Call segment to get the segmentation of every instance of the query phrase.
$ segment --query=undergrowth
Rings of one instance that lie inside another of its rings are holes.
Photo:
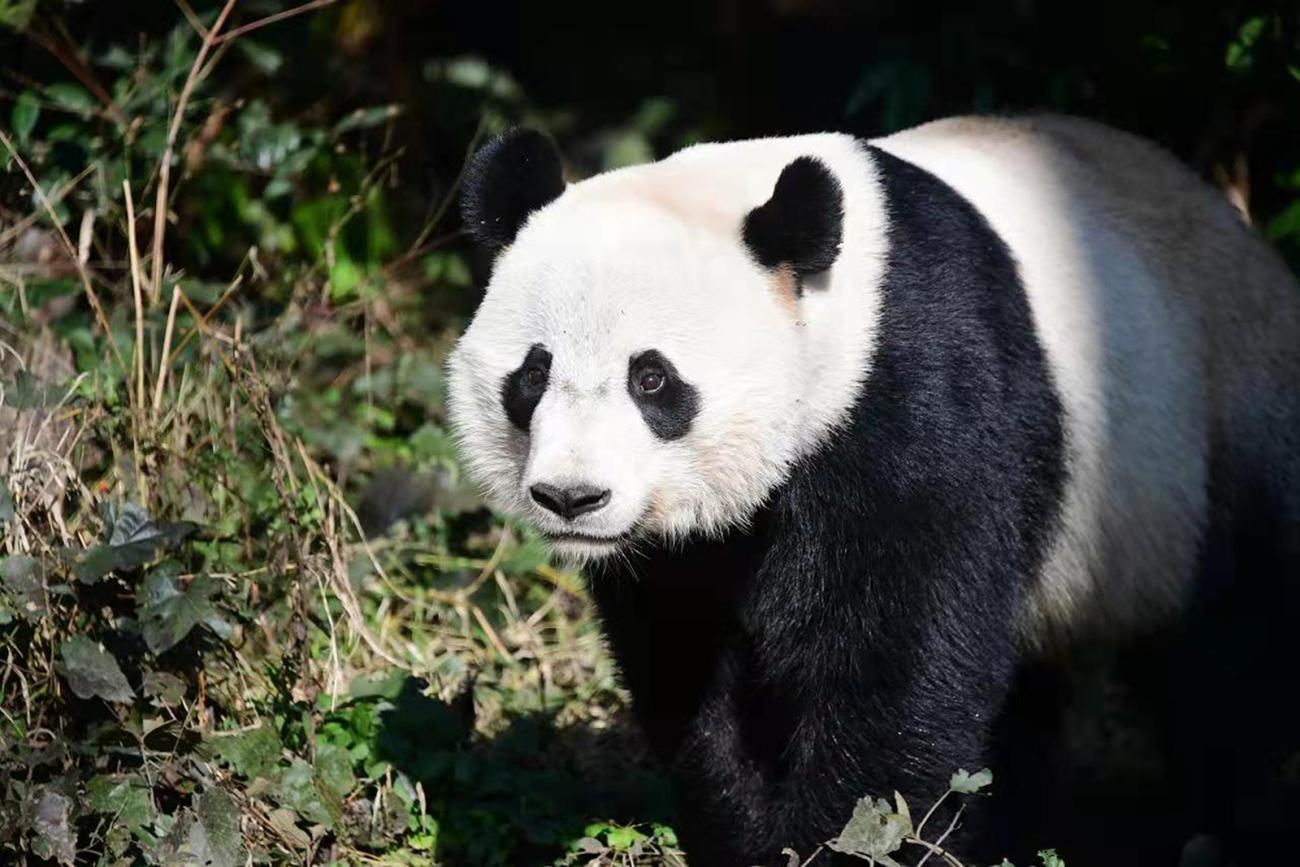
[[[69,864],[372,863],[682,865],[664,782],[632,727],[577,576],[553,568],[537,536],[484,510],[463,478],[444,422],[442,361],[459,325],[473,265],[444,221],[457,187],[451,180],[413,232],[394,229],[397,105],[356,106],[331,123],[294,118],[230,85],[274,72],[282,59],[255,35],[270,19],[235,20],[233,0],[216,12],[184,19],[162,39],[83,54],[37,6],[0,5],[0,22],[52,47],[77,80],[29,85],[15,96],[0,132],[0,252],[0,805],[0,859]],[[433,70],[442,87],[473,93],[474,141],[531,112],[511,80],[476,60],[453,60]],[[886,866],[896,847],[922,840],[898,814],[867,799],[831,847]],[[651,101],[607,145],[601,166],[644,157],[665,110]]]
[[[393,228],[397,106],[357,106],[331,122],[293,116],[250,94],[283,60],[260,36],[268,4],[226,2],[221,10],[183,19],[160,40],[80,49],[67,41],[54,8],[0,3],[0,22],[52,48],[74,74],[49,84],[27,81],[0,120],[0,558],[0,856],[67,864],[421,863],[679,863],[663,784],[634,736],[576,576],[552,568],[537,537],[484,511],[461,477],[443,421],[441,361],[459,322],[448,297],[467,294],[471,266],[443,221],[457,190],[451,180],[413,230]],[[462,111],[482,118],[479,136],[530,110],[499,73],[472,60],[447,62],[440,87],[472,96]]]

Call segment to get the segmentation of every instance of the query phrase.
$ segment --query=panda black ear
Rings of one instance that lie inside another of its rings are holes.
[[[771,269],[786,266],[792,269],[796,277],[801,278],[831,268],[838,256],[842,241],[843,198],[840,184],[825,163],[811,156],[802,156],[788,164],[777,179],[771,198],[746,216],[743,226],[743,240],[753,256],[763,267]]]
[[[540,132],[532,129],[513,129],[495,137],[475,154],[466,170],[461,203],[461,211],[465,229],[479,243],[495,248],[510,244],[530,214],[556,199],[565,189],[560,156],[552,140]]]

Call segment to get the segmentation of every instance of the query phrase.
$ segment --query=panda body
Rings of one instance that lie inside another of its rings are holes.
[[[564,186],[548,144],[525,132],[489,145],[471,172],[465,210],[470,230],[502,251],[483,305],[451,358],[451,411],[467,462],[495,505],[528,516],[565,553],[584,563],[599,614],[644,730],[676,779],[683,837],[693,864],[772,864],[786,845],[807,852],[838,831],[859,796],[902,791],[917,804],[938,797],[953,769],[998,765],[999,728],[1019,670],[1085,636],[1134,634],[1166,621],[1211,588],[1294,566],[1286,532],[1300,517],[1300,300],[1293,277],[1215,194],[1151,145],[1093,124],[1060,118],[1001,120],[964,118],[929,125],[870,143],[835,134],[696,146],[663,161]],[[971,847],[996,835],[994,817],[968,821]]]

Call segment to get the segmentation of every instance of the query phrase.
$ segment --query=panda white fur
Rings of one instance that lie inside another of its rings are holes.
[[[872,142],[831,134],[693,146],[655,164],[622,169],[566,186],[553,145],[536,132],[509,132],[480,151],[468,175],[464,210],[468,231],[499,252],[483,303],[450,359],[450,411],[466,462],[494,506],[525,517],[583,567],[640,723],[676,779],[683,838],[693,864],[774,864],[785,845],[806,853],[839,830],[857,797],[901,791],[918,805],[942,792],[953,769],[995,765],[1019,747],[997,732],[1019,670],[1086,637],[1143,633],[1188,610],[1234,611],[1248,581],[1286,596],[1300,557],[1300,291],[1288,270],[1217,194],[1153,145],[1083,120],[1044,118],[943,120]],[[957,849],[1004,845],[997,816],[969,816]],[[998,785],[1042,797],[1010,770]]]

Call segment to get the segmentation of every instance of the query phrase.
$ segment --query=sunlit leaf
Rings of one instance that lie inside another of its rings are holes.
[[[74,572],[80,581],[90,583],[100,580],[111,572],[120,572],[138,568],[152,562],[164,553],[175,549],[198,529],[198,525],[188,521],[176,522],[153,521],[144,509],[132,502],[118,508],[112,504],[106,505],[104,517],[107,530],[107,542],[76,554]]]
[[[401,114],[401,106],[391,104],[357,109],[348,114],[334,126],[333,132],[336,136],[353,130],[374,127],[390,121]]]
[[[992,771],[986,768],[973,773],[960,769],[951,776],[950,783],[950,789],[956,792],[964,794],[972,794],[990,785],[993,780]]]
[[[91,779],[86,786],[86,804],[93,811],[110,817],[118,824],[134,829],[152,824],[155,813],[150,796],[150,786],[142,777],[132,774],[102,774]]]
[[[237,773],[251,780],[265,776],[279,764],[283,745],[274,727],[268,722],[264,722],[258,727],[234,733],[215,733],[207,737],[204,742],[205,751],[209,751],[226,763]]]
[[[11,601],[13,608],[26,620],[34,622],[45,616],[48,611],[42,571],[39,561],[27,555],[11,555],[0,558],[0,593]]]
[[[290,766],[278,772],[275,797],[283,806],[292,809],[307,821],[334,828],[342,816],[342,799],[339,794],[321,782],[311,765],[301,759],[294,759]]]
[[[843,853],[873,860],[884,867],[896,867],[897,862],[889,856],[901,848],[905,838],[913,832],[910,817],[896,812],[885,799],[876,800],[867,797],[858,801],[851,818],[839,835],[827,843],[830,849]]]
[[[160,861],[165,864],[198,865],[202,867],[242,867],[247,860],[239,825],[239,816],[232,798],[220,788],[209,788],[198,797],[192,813],[185,814],[176,824],[162,848]]]
[[[72,803],[67,796],[49,787],[39,787],[33,794],[29,811],[28,824],[31,836],[30,845],[32,852],[36,857],[70,865],[74,863],[76,856],[76,841],[70,818]]]
[[[74,694],[83,699],[98,697],[114,702],[131,702],[135,695],[115,658],[99,644],[86,636],[75,636],[64,641],[61,647],[61,656],[69,684]]]
[[[0,27],[18,31],[22,31],[26,29],[35,11],[36,5],[36,0],[0,0]]]

